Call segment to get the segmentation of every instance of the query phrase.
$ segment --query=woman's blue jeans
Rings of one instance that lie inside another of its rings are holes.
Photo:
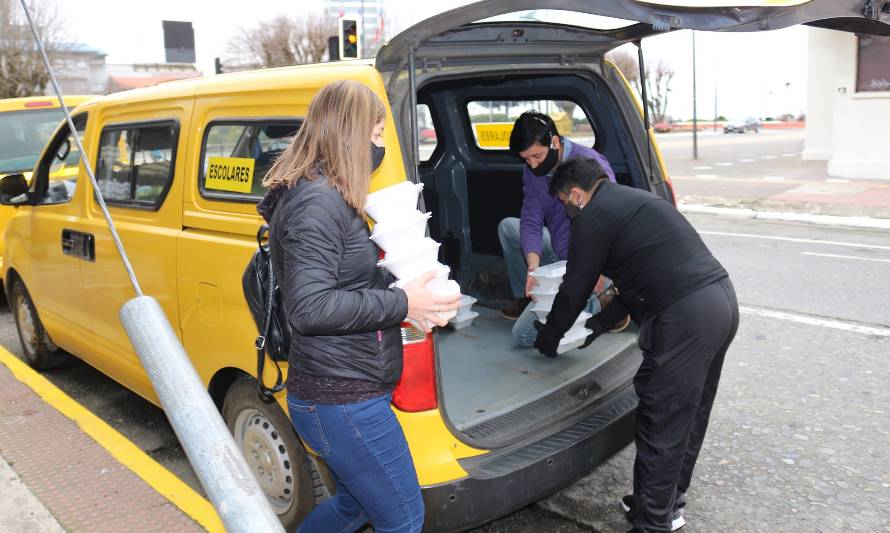
[[[316,507],[298,528],[299,533],[354,532],[370,521],[377,533],[420,532],[424,521],[424,505],[413,461],[403,432],[390,406],[391,394],[354,404],[326,405],[305,402],[289,394],[287,399],[291,418],[298,435],[329,466],[336,483],[336,494]]]

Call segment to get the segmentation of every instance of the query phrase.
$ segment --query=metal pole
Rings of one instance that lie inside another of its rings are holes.
[[[143,295],[125,250],[120,240],[73,122],[25,1],[20,0],[53,87],[87,172],[117,248],[137,295],[121,307],[120,319],[172,425],[194,469],[228,532],[233,533],[247,533],[255,531],[283,532],[283,528],[269,505],[268,499],[253,476],[233,438],[226,427],[161,307],[154,298]]]
[[[697,105],[696,64],[696,45],[695,30],[692,30],[692,52],[693,74],[693,159],[699,159],[698,150],[698,128]]]

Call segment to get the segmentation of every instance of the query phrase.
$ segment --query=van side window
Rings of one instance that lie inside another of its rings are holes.
[[[120,125],[106,127],[101,134],[99,156],[96,168],[96,178],[100,189],[106,201],[110,204],[157,209],[162,203],[172,181],[178,133],[178,127],[173,123],[152,124]]]
[[[417,121],[420,161],[421,163],[429,161],[438,145],[438,137],[437,133],[430,109],[427,104],[417,104]]]
[[[290,144],[302,124],[302,120],[296,118],[280,119],[237,119],[213,122],[206,129],[202,149],[201,167],[199,171],[199,191],[204,198],[257,202],[266,192],[261,182],[276,160]]]
[[[51,146],[45,154],[38,170],[38,178],[35,182],[46,179],[47,187],[39,204],[57,204],[70,202],[74,195],[76,188],[80,162],[80,153],[67,125],[65,123],[51,142]],[[82,138],[86,125],[87,116],[83,114],[72,118],[77,134]]]
[[[589,147],[595,147],[597,139],[593,126],[582,108],[574,102],[566,100],[537,99],[539,100],[514,100],[470,101],[467,105],[467,114],[475,143],[479,149],[489,151],[501,151],[509,149],[509,140],[515,120],[525,111],[535,111],[548,115],[554,120],[560,135],[567,136],[573,141]]]

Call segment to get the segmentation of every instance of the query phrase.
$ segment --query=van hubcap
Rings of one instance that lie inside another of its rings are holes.
[[[31,307],[22,294],[19,294],[16,300],[17,323],[20,336],[27,352],[32,355],[36,352],[37,336]]]
[[[295,496],[295,488],[293,466],[279,431],[260,411],[253,409],[245,409],[236,417],[234,436],[244,455],[248,464],[277,514],[282,514],[290,508]]]

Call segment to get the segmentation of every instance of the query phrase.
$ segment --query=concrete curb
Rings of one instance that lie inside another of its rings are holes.
[[[698,204],[689,204],[681,202],[677,206],[681,212],[691,214],[707,214],[737,218],[793,222],[800,222],[819,225],[837,227],[846,227],[890,230],[890,219],[882,219],[869,217],[826,215],[821,215],[805,213],[762,211],[745,208],[720,207]]]

